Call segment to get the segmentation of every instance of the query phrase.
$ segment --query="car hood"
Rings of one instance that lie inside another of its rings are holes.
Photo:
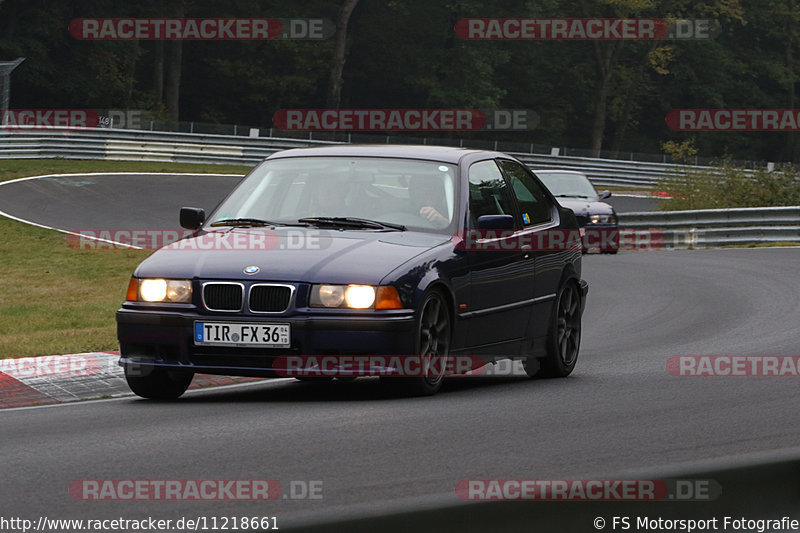
[[[324,231],[302,228],[279,228],[275,230],[237,228],[206,233],[180,240],[157,251],[139,265],[134,275],[138,277],[154,277],[184,279],[235,279],[308,282],[378,284],[388,273],[427,250],[450,240],[447,235],[412,232],[381,232],[350,230],[342,231]],[[242,270],[249,266],[258,266],[258,273],[247,275]]]
[[[561,206],[571,209],[577,216],[593,214],[612,214],[613,210],[612,206],[602,201],[591,201],[586,199],[574,198],[565,198],[561,197],[556,199]]]

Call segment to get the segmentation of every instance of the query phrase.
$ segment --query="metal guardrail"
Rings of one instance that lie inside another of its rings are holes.
[[[273,137],[258,137],[112,129],[96,129],[92,130],[70,129],[21,128],[14,130],[0,131],[0,158],[50,158],[55,157],[97,159],[163,161],[190,163],[217,163],[253,165],[275,152],[283,149],[341,143],[321,140]],[[664,178],[681,172],[684,167],[672,164],[624,160],[615,160],[514,152],[508,152],[533,168],[554,168],[578,170],[586,173],[592,182],[599,187],[650,188]],[[475,141],[473,146],[486,148],[486,142]],[[473,143],[469,141],[460,141],[469,148]],[[713,167],[691,167],[699,169],[713,169]]]
[[[265,138],[161,132],[143,132],[135,130],[115,130],[107,129],[85,130],[63,130],[38,128],[33,130],[0,131],[0,158],[46,158],[55,157],[97,159],[163,161],[191,163],[216,163],[254,165],[278,150],[314,145],[329,144],[323,141],[312,141],[297,139]]]
[[[635,212],[618,214],[621,229],[642,230],[659,230],[663,235],[665,247],[676,248],[697,248],[770,242],[787,242],[800,243],[800,206],[774,207],[675,211],[663,212]]]

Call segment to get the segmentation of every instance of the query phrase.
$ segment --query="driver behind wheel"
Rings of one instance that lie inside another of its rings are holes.
[[[409,194],[415,214],[430,222],[435,228],[444,228],[450,224],[450,220],[441,213],[447,211],[443,184],[437,176],[414,176],[409,183]]]

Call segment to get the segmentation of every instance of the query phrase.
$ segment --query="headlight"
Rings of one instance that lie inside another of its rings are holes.
[[[391,286],[345,285],[313,285],[310,298],[310,307],[363,309],[402,309],[403,305],[395,288]]]
[[[345,287],[337,285],[321,285],[317,287],[318,291],[319,301],[324,307],[339,307],[344,302],[345,296]]]
[[[616,223],[616,217],[614,214],[608,215],[602,215],[596,214],[590,216],[590,221],[592,224],[605,223]]]
[[[374,304],[376,292],[375,288],[371,286],[355,285],[350,285],[345,291],[345,301],[348,307],[352,308],[361,309],[370,308]]]
[[[191,303],[192,289],[190,280],[144,279],[139,279],[133,278],[130,282],[127,295],[127,300],[132,301],[156,302],[165,303]]]

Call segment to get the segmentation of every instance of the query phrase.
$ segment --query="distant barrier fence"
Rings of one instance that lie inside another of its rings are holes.
[[[664,246],[672,248],[698,248],[770,242],[787,242],[800,243],[800,205],[789,207],[772,207],[752,208],[619,213],[620,228],[641,230],[646,229],[657,229],[664,234]]]
[[[53,158],[57,157],[91,159],[159,161],[186,163],[206,163],[254,165],[276,151],[292,148],[343,143],[335,141],[281,137],[249,137],[243,136],[114,129],[56,129],[19,127],[13,130],[0,130],[0,158]],[[629,189],[651,188],[665,178],[682,172],[686,168],[714,170],[714,167],[686,167],[676,164],[529,153],[509,150],[499,142],[442,139],[431,142],[474,148],[497,149],[514,155],[532,168],[556,168],[583,171],[597,187],[619,187]],[[393,138],[393,142],[413,141],[411,139]],[[522,143],[508,143],[514,147],[521,147]],[[361,139],[353,135],[353,140]]]

